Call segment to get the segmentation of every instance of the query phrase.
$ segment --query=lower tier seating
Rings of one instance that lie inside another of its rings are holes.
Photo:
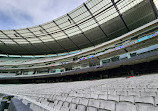
[[[158,111],[158,74],[154,74],[150,75],[146,75],[128,78],[119,78],[107,79],[88,81],[71,82],[55,83],[33,84],[11,85],[0,85],[0,93],[3,93],[10,94],[18,96],[18,95],[25,98],[28,98],[43,106],[49,107],[52,111],[107,111]],[[34,106],[30,105],[31,109],[35,111],[39,110],[36,106],[36,109]]]

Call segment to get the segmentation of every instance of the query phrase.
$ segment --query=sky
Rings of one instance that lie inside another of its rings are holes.
[[[7,30],[24,28],[28,27],[42,24],[57,18],[67,13],[84,3],[87,0],[0,0],[0,30]]]

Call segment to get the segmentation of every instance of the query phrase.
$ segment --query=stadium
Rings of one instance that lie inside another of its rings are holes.
[[[11,30],[0,30],[0,111],[158,111],[158,30],[158,0],[87,0],[86,2],[68,13],[58,18],[43,24],[31,27]]]

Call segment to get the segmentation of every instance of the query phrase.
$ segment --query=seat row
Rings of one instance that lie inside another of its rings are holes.
[[[92,99],[80,98],[66,97],[68,98],[60,98],[60,100],[55,99],[47,100],[49,99],[41,99],[40,97],[39,101],[43,104],[47,104],[50,107],[54,109],[56,109],[62,111],[151,111],[148,109],[152,109],[152,111],[157,111],[158,109],[158,107],[151,104],[147,104],[139,101],[138,103],[125,102],[125,101],[120,102],[120,101],[118,102],[110,100]],[[53,98],[59,98],[59,96]]]

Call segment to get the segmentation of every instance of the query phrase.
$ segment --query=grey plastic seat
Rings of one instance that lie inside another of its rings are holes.
[[[120,91],[124,91],[124,90],[122,90],[126,88],[120,88],[116,87],[115,89],[117,92]],[[125,90],[125,92],[126,91],[128,90]]]
[[[136,103],[138,111],[158,111],[158,107],[156,107],[150,104],[139,104],[141,103],[137,104]]]
[[[155,105],[158,105],[158,96],[156,96],[155,99]]]
[[[96,111],[110,111],[112,110],[103,109],[99,109]]]
[[[118,103],[119,99],[119,96],[117,95],[108,95],[108,100],[117,101]]]
[[[57,105],[60,106],[64,105],[63,104],[63,101],[59,101]]]
[[[54,103],[49,103],[48,106],[50,107],[54,107]]]
[[[123,88],[122,91],[133,91],[133,88]]]
[[[133,88],[133,91],[141,91],[141,92],[145,91],[145,88]]]
[[[99,109],[96,111],[110,111],[112,110],[103,109]]]
[[[44,109],[43,108],[38,106],[35,104],[31,103],[30,106],[30,107],[32,110],[33,111],[44,111]],[[9,111],[13,111],[10,109],[9,107]],[[3,110],[5,111],[5,109]]]
[[[119,102],[120,101],[125,102],[129,102],[134,103],[134,96],[120,96]]]
[[[108,91],[103,91],[103,94],[108,95]]]
[[[117,91],[117,95],[126,96],[127,96],[127,91]]]
[[[93,92],[90,96],[92,96],[89,98],[98,99],[98,94],[93,94]]]
[[[42,97],[37,100],[41,103],[42,100],[43,102],[44,98],[42,98]]]
[[[82,97],[87,98],[91,98],[91,94],[88,94],[86,93],[82,95],[84,96]]]
[[[89,106],[97,107],[98,109],[100,102],[99,100],[90,99],[88,105]]]
[[[40,102],[40,98],[36,98],[36,101],[39,102]]]
[[[98,99],[108,100],[106,99],[108,99],[108,95],[104,94],[99,94]]]
[[[74,109],[70,109],[70,111],[78,111],[80,110]]]
[[[118,102],[120,103],[116,104],[116,111],[137,111],[136,108],[136,106],[134,104],[126,102]]]
[[[64,102],[63,105],[63,107],[69,107],[69,103],[68,102]]]
[[[55,104],[54,109],[59,110],[61,109],[61,106],[60,105],[56,105]]]
[[[87,111],[97,111],[97,108],[93,107],[87,107]]]
[[[76,97],[84,97],[84,94],[80,93],[75,94]]]
[[[158,85],[156,84],[150,84],[149,83],[148,88],[158,88]]]
[[[158,90],[157,88],[145,88],[145,91],[150,92],[148,91],[157,92]]]
[[[60,100],[65,101],[67,97],[65,96],[61,96]]]
[[[63,93],[61,95],[64,97],[66,97],[70,94],[66,93]]]
[[[115,111],[115,106],[116,102],[112,101],[108,101],[100,100],[100,104],[99,108],[108,110]]]
[[[70,111],[70,108],[66,107],[61,107],[60,111]]]
[[[128,95],[135,96],[140,96],[140,91],[128,91]]]
[[[80,100],[80,98],[73,98],[72,101],[72,103],[78,104]]]
[[[44,103],[48,100],[44,99],[46,98],[42,98],[40,102],[41,103],[43,104]]]
[[[74,96],[75,98],[76,94],[74,93],[70,93],[69,96]]]
[[[156,96],[156,93],[151,91],[146,92],[145,90],[145,92],[141,92],[141,97],[144,96],[142,97],[149,96]]]
[[[77,107],[77,105],[73,103],[70,103],[69,108],[72,109],[76,109]]]
[[[73,97],[69,97],[71,96],[67,97],[65,101],[70,102],[72,101]]]
[[[145,103],[154,104],[154,98],[152,97],[134,97],[135,101],[135,103]]]
[[[56,100],[55,99],[54,104],[53,106],[57,105],[59,101],[60,100]]]
[[[84,98],[81,98],[79,102],[79,104],[81,104],[87,106],[88,104],[88,99]]]
[[[107,92],[109,93],[107,94],[112,95],[117,95],[117,92],[112,90],[111,90]]]
[[[57,95],[53,95],[52,100],[55,100]]]
[[[49,105],[49,102],[46,101],[41,104],[43,104],[47,106]]]
[[[78,111],[86,111],[86,106],[82,105],[78,105],[77,108]]]
[[[61,96],[59,95],[58,94],[55,98],[55,99],[60,100],[61,100]]]

